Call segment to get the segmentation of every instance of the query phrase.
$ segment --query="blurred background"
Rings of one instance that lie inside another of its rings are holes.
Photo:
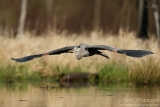
[[[31,0],[33,1],[27,0],[0,0],[0,34],[3,35],[4,31],[8,30],[7,31],[14,34],[17,34],[20,24],[20,18],[22,23],[24,19],[24,30],[32,32],[38,35],[42,34],[49,30],[59,32],[66,31],[70,33],[74,33],[89,32],[95,30],[102,30],[107,33],[109,32],[113,33],[117,33],[120,28],[126,31],[138,31],[138,22],[140,1],[142,1],[146,10],[148,14],[144,15],[146,21],[145,21],[147,28],[147,32],[151,33],[156,34],[154,18],[152,6],[152,1],[156,1],[158,6],[160,5],[157,0]],[[24,17],[22,16],[24,12]],[[21,8],[24,6],[25,8]]]
[[[154,102],[155,106],[159,107],[160,89],[160,41],[159,0],[0,0],[0,96],[0,107],[12,107],[18,105],[23,105],[23,107],[53,107],[53,105],[59,107],[63,106],[68,107],[74,106],[79,107],[93,107],[97,106],[106,107],[113,107],[124,106],[118,104],[137,104],[142,105],[153,104],[153,98],[159,102]],[[41,58],[35,58],[34,60],[23,63],[17,63],[10,58],[20,58],[25,56],[48,52],[52,50],[67,46],[76,46],[81,43],[84,43],[98,45],[104,45],[111,46],[122,49],[137,50],[147,50],[153,52],[154,54],[139,58],[126,57],[124,54],[118,54],[101,50],[110,57],[110,61],[97,55],[79,60],[76,59],[74,54],[65,54],[49,56],[44,56]],[[143,99],[141,102],[131,102],[135,99]],[[151,99],[151,102],[142,102],[146,99]],[[121,102],[121,101],[126,98],[131,101]]]

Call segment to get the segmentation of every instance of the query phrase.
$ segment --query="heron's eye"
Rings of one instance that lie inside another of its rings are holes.
[[[88,49],[89,48],[85,47],[85,50],[88,51]]]

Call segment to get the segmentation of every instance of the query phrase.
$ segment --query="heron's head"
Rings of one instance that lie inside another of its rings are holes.
[[[73,53],[78,53],[80,50],[80,48],[76,47],[72,48],[74,49],[67,51]]]

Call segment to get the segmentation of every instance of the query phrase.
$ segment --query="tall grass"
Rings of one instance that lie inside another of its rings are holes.
[[[39,72],[34,72],[30,74],[29,72],[28,74],[28,70],[27,66],[23,65],[16,66],[14,65],[4,65],[2,66],[1,64],[0,69],[0,80],[4,82],[10,83],[15,82],[22,82],[28,80],[41,80],[41,76]]]
[[[155,63],[155,61],[153,60],[149,60],[147,61],[142,61],[141,64],[134,64],[134,66],[130,67],[130,76],[131,82],[136,83],[134,84],[140,85],[153,84],[160,83],[160,63]]]
[[[99,70],[99,81],[105,83],[122,83],[127,82],[129,78],[128,77],[128,68],[125,66],[114,63],[109,63],[111,64],[105,65]]]
[[[7,72],[15,71],[15,76],[17,69],[24,71],[20,66],[25,66],[26,70],[25,71],[29,75],[34,73],[35,76],[40,74],[42,75],[42,77],[49,75],[53,76],[61,72],[75,71],[80,70],[78,71],[83,72],[98,73],[100,70],[100,75],[104,73],[104,72],[108,72],[104,75],[110,75],[109,73],[110,71],[111,75],[116,76],[117,72],[120,74],[120,71],[124,71],[128,70],[128,73],[131,81],[133,81],[136,83],[151,83],[155,81],[154,79],[158,80],[159,76],[159,67],[160,58],[159,56],[160,52],[158,46],[157,40],[153,36],[149,40],[145,40],[137,39],[134,32],[129,32],[131,33],[120,31],[118,35],[109,34],[105,34],[101,32],[94,32],[87,34],[88,33],[76,34],[66,34],[68,33],[57,34],[53,32],[48,32],[48,33],[38,37],[30,33],[26,32],[24,37],[15,39],[7,37],[7,34],[0,36],[0,63],[6,66]],[[73,54],[63,54],[59,55],[47,56],[27,62],[23,63],[17,63],[9,59],[12,57],[17,58],[32,54],[44,53],[52,50],[66,46],[71,46],[80,44],[80,43],[109,45],[110,46],[125,49],[138,49],[149,50],[155,53],[155,54],[147,56],[140,58],[136,58],[128,57],[124,55],[114,53],[107,51],[102,51],[109,55],[110,59],[109,60],[103,57],[97,56],[96,55],[89,58],[82,58],[82,60],[76,60],[75,55]],[[118,63],[118,67],[114,68],[113,62]],[[108,81],[113,81],[111,77]],[[103,76],[107,79],[109,77]],[[37,80],[39,77],[37,76]],[[36,73],[39,72],[39,74]],[[118,77],[113,77],[116,78]]]

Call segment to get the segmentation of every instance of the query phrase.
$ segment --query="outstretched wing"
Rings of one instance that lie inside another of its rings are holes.
[[[46,53],[33,55],[27,56],[20,58],[14,59],[16,58],[11,58],[11,59],[16,61],[17,62],[24,62],[32,60],[32,59],[41,57],[45,55],[53,55],[57,54],[66,53],[70,50],[74,48],[76,46],[68,46],[66,47],[60,48]]]
[[[10,58],[13,60],[17,62],[25,62],[31,60],[35,58],[38,58],[43,56],[43,54],[38,54],[34,55],[26,56],[25,57],[14,59],[16,58]]]
[[[125,54],[128,56],[135,57],[141,57],[151,54],[155,54],[153,52],[145,50],[124,50],[120,49],[116,51],[118,52],[116,53]]]
[[[146,55],[153,54],[155,54],[153,52],[144,50],[127,50],[115,48],[110,46],[100,45],[91,45],[85,48],[91,49],[96,48],[94,49],[103,50],[107,50],[113,52],[119,53],[122,54],[126,54],[127,56],[136,57],[142,57]]]

